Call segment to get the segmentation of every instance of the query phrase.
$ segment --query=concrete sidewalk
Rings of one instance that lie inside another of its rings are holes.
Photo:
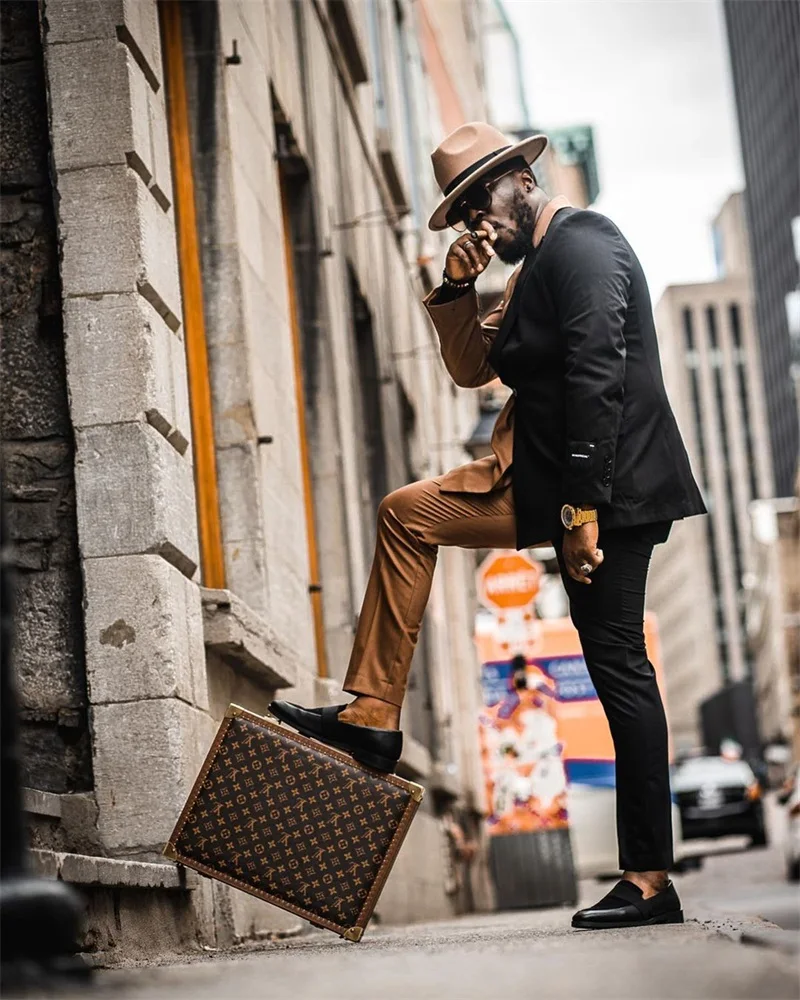
[[[184,964],[98,972],[91,997],[160,1000],[217,1000],[228,997],[285,1000],[379,1000],[518,1000],[574,1000],[585,997],[595,1000],[659,1000],[695,998],[729,1000],[781,1000],[798,997],[797,958],[776,951],[737,943],[737,934],[764,925],[760,921],[734,920],[710,913],[681,925],[633,931],[575,932],[569,926],[571,910],[551,910],[474,916],[441,923],[394,928],[371,928],[360,945],[349,944],[322,932],[222,956],[208,955]]]

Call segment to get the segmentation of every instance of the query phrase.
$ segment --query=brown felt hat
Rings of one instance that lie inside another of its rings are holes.
[[[451,206],[463,192],[481,176],[506,161],[516,157],[523,157],[529,164],[534,162],[548,146],[548,137],[538,134],[512,144],[503,133],[487,123],[477,121],[463,124],[450,133],[430,155],[436,180],[444,197],[430,218],[428,224],[430,229],[436,231],[447,228],[446,215]]]

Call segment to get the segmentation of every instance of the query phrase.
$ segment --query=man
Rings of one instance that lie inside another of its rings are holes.
[[[706,512],[663,386],[649,291],[640,263],[619,229],[600,213],[573,208],[564,197],[549,198],[537,184],[530,166],[548,145],[541,134],[513,144],[488,124],[476,122],[457,127],[432,154],[433,171],[444,196],[428,223],[433,231],[451,227],[460,232],[447,253],[442,282],[424,300],[439,336],[444,363],[457,385],[476,388],[498,377],[514,391],[496,420],[490,455],[428,480],[409,484],[386,496],[379,506],[376,552],[343,689],[357,696],[351,704],[310,710],[281,701],[270,706],[275,715],[308,735],[347,750],[362,762],[391,772],[401,754],[400,708],[440,545],[519,549],[550,540],[554,545],[587,665],[610,724],[616,750],[618,841],[623,879],[601,902],[575,916],[572,925],[588,928],[682,921],[680,902],[666,874],[673,861],[666,719],[652,666],[647,658],[643,632],[645,583],[652,548],[667,538],[673,520]],[[508,281],[503,302],[481,321],[474,281],[495,256],[517,267]]]

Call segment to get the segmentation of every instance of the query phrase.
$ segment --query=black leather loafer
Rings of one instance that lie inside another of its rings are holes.
[[[338,715],[347,705],[332,706],[319,709],[307,709],[286,701],[273,701],[268,710],[278,719],[294,728],[300,733],[350,754],[358,762],[381,771],[393,774],[402,751],[402,731],[359,726],[339,721]]]
[[[684,919],[679,898],[671,880],[666,887],[654,896],[644,899],[641,889],[628,880],[620,880],[606,896],[593,906],[577,912],[572,919],[572,928],[585,929],[628,928],[660,924],[683,923]]]

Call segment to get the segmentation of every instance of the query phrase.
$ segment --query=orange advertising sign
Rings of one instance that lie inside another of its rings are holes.
[[[516,688],[510,656],[517,652],[503,641],[503,627],[495,615],[494,627],[484,619],[474,638],[482,664],[481,679],[484,705],[479,718],[480,747],[489,807],[488,826],[490,834],[526,832],[567,826],[566,795],[567,784],[585,784],[597,787],[615,787],[614,749],[609,727],[583,658],[577,632],[569,618],[537,621],[536,639],[525,648],[526,686]],[[648,612],[645,619],[645,636],[648,654],[663,688],[656,618]]]

